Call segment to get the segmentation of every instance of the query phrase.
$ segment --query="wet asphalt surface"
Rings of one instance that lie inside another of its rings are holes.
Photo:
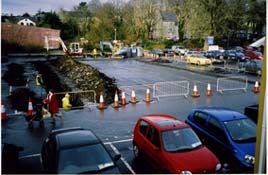
[[[147,163],[135,161],[132,152],[132,145],[133,129],[138,118],[143,115],[155,113],[165,113],[173,115],[182,120],[185,120],[187,116],[193,108],[201,106],[222,106],[231,108],[242,113],[244,112],[244,107],[258,103],[259,95],[252,92],[254,84],[249,84],[246,92],[241,90],[225,92],[222,94],[216,92],[216,84],[218,76],[207,75],[181,69],[147,63],[129,59],[123,60],[110,60],[97,61],[85,59],[80,62],[97,68],[108,76],[116,78],[116,81],[119,88],[126,89],[127,100],[130,100],[130,93],[133,88],[136,90],[136,96],[139,101],[136,105],[128,104],[127,106],[115,109],[111,105],[102,111],[98,110],[95,106],[90,106],[84,109],[67,111],[62,111],[64,116],[64,120],[57,119],[56,125],[53,126],[50,119],[45,120],[45,128],[39,128],[39,123],[34,121],[34,129],[29,131],[24,115],[11,115],[8,120],[2,123],[2,143],[9,143],[24,147],[24,150],[20,152],[20,168],[15,173],[42,173],[39,158],[42,143],[52,129],[81,126],[80,127],[92,129],[105,144],[113,155],[117,150],[123,157],[119,162],[122,173],[158,173]],[[145,92],[148,87],[152,90],[153,84],[157,82],[174,81],[180,81],[185,80],[190,81],[190,94],[192,91],[194,82],[197,82],[199,92],[201,94],[199,98],[186,97],[181,96],[175,97],[167,97],[156,99],[150,104],[146,104],[143,100],[145,96]],[[205,96],[205,91],[208,81],[212,82],[212,87],[213,95],[209,97]],[[2,81],[2,100],[8,93],[8,85]],[[28,63],[20,63],[28,66],[30,72],[34,71]],[[29,86],[34,91],[36,91],[34,83]],[[253,80],[259,77],[248,75]],[[2,74],[6,66],[2,64]],[[238,75],[236,73],[227,75],[229,76]],[[12,109],[6,109],[11,113]],[[245,73],[241,76],[247,76]]]

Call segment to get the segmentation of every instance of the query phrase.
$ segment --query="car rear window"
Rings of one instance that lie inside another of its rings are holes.
[[[165,121],[161,121],[157,122],[158,125],[162,127],[176,125],[182,124],[182,122],[177,120],[167,120]]]

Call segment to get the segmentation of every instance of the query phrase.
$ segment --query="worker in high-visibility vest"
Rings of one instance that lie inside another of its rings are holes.
[[[70,110],[72,106],[70,103],[70,98],[69,100],[70,96],[68,93],[66,93],[64,98],[62,100],[62,106],[64,110]]]
[[[95,57],[96,59],[97,51],[94,47],[93,52],[94,59]]]
[[[40,96],[42,96],[44,83],[43,81],[42,74],[38,73],[36,76],[36,86],[39,88]]]

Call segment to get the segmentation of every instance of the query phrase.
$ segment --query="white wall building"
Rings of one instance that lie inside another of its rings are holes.
[[[26,18],[19,20],[17,24],[27,26],[36,26],[36,23],[29,19],[29,18]]]

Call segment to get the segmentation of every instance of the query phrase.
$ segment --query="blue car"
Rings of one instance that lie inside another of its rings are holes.
[[[253,172],[253,170],[255,159],[256,129],[256,124],[249,118],[243,114],[240,113],[227,108],[217,107],[205,107],[193,109],[187,118],[186,123],[190,125],[198,135],[205,145],[215,153],[220,160],[222,164],[226,165],[230,171],[235,172]]]

